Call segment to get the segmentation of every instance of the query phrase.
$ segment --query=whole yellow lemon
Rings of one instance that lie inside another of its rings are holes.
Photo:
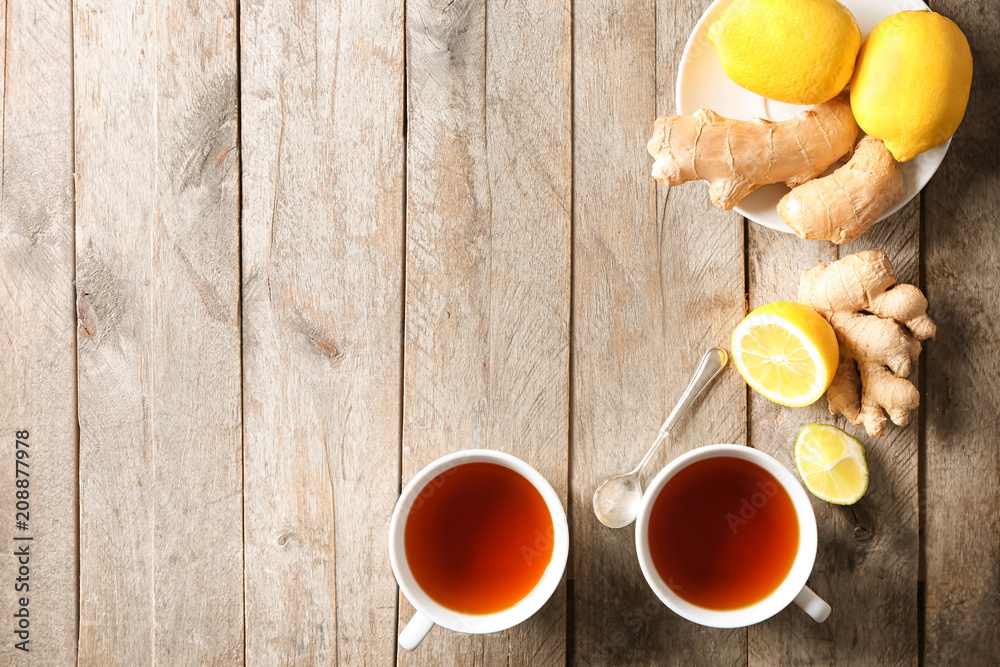
[[[973,63],[968,41],[956,24],[942,15],[928,11],[905,11],[891,15],[876,25],[863,44],[851,85],[851,105],[858,124],[868,134],[882,140],[898,161],[906,162],[920,153],[944,142],[956,131],[965,113],[971,86]]]
[[[837,0],[734,0],[717,22],[710,27],[708,35],[717,50],[723,70],[734,82],[752,92],[774,100],[795,104],[818,104],[831,99],[841,92],[850,80],[861,43],[861,35],[855,16]]]

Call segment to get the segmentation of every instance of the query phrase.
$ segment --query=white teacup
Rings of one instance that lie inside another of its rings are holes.
[[[558,496],[544,477],[529,465],[514,456],[493,450],[465,450],[439,458],[420,471],[405,487],[396,505],[391,519],[389,541],[390,559],[393,572],[401,590],[417,611],[399,636],[399,645],[408,650],[415,649],[435,624],[461,633],[480,634],[502,631],[523,622],[539,610],[552,595],[562,579],[567,561],[569,546],[568,526],[564,509]],[[450,468],[472,462],[487,462],[502,465],[518,473],[532,484],[541,495],[548,508],[553,528],[551,559],[535,587],[523,598],[511,607],[490,614],[468,614],[455,611],[441,605],[424,592],[414,578],[407,561],[404,539],[406,522],[412,505],[426,485],[436,477]]]
[[[770,618],[793,602],[819,623],[825,621],[832,608],[805,585],[813,567],[817,548],[817,529],[815,517],[809,498],[803,488],[790,472],[769,455],[749,447],[724,444],[718,444],[698,448],[674,459],[652,481],[643,497],[636,523],[636,549],[641,569],[651,588],[663,603],[682,617],[702,625],[721,628],[732,628],[748,626]],[[653,505],[660,492],[677,472],[696,461],[712,457],[735,457],[751,461],[769,472],[784,487],[792,501],[798,519],[799,543],[796,557],[788,574],[780,585],[765,598],[747,607],[728,610],[710,609],[693,604],[677,595],[662,579],[652,560],[648,537],[650,513]]]

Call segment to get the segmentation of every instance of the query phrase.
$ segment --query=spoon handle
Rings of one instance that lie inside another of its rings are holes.
[[[727,353],[722,348],[714,347],[707,351],[703,357],[699,366],[681,397],[661,427],[654,443],[636,469],[636,473],[643,468],[665,438],[669,436],[682,416],[688,409],[699,395],[724,368],[728,359]]]
[[[661,427],[660,431],[668,435],[675,427],[680,418],[689,408],[700,394],[726,365],[728,358],[726,351],[715,346],[705,353],[698,368],[678,402]]]

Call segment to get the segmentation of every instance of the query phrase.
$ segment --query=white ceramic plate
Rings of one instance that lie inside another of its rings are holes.
[[[717,21],[733,0],[715,0],[701,17],[686,45],[680,63],[676,87],[677,113],[683,115],[691,114],[700,108],[709,108],[726,117],[740,119],[762,118],[779,121],[792,117],[808,107],[776,102],[752,93],[732,82],[723,71],[715,49],[707,37],[708,28]],[[782,183],[761,187],[743,199],[734,209],[744,216],[766,227],[791,233],[776,211],[777,202],[789,191]],[[926,185],[942,161],[950,144],[950,140],[925,152],[903,165],[906,189],[903,198],[883,215],[882,219],[902,208]],[[841,0],[857,17],[863,37],[882,19],[894,13],[910,9],[928,9],[921,0]]]

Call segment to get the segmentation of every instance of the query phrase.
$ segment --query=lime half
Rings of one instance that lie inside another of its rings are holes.
[[[839,428],[825,424],[813,424],[804,428],[799,434],[795,449],[795,461],[801,477],[807,489],[817,497],[827,502],[842,505],[855,504],[867,490],[869,474],[862,445],[858,440]]]

